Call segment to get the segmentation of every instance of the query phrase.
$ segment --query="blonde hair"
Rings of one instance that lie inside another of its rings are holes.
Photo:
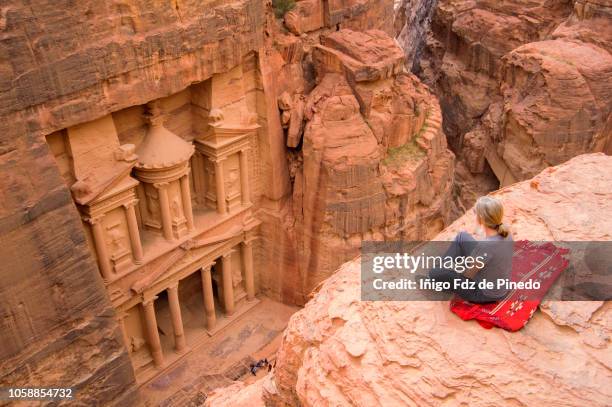
[[[475,206],[475,212],[483,224],[487,227],[496,230],[499,235],[505,238],[509,235],[509,229],[503,222],[504,209],[501,201],[493,197],[487,196],[483,196],[478,199]]]

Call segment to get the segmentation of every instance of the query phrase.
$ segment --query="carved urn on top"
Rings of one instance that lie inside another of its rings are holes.
[[[138,162],[135,168],[135,176],[143,185],[143,194],[142,215],[143,223],[148,229],[160,232],[168,240],[176,239],[184,235],[189,231],[194,229],[193,215],[189,182],[189,161],[194,152],[194,146],[164,127],[163,122],[164,118],[156,102],[150,102],[147,106],[147,114],[148,128],[144,141],[137,147]]]

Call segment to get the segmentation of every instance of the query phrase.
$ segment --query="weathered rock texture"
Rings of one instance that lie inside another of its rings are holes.
[[[244,122],[259,126],[251,151],[257,183],[250,186],[255,217],[262,221],[259,240],[254,244],[254,262],[259,272],[259,293],[290,303],[301,303],[314,284],[355,253],[363,237],[420,236],[443,228],[446,220],[444,198],[452,181],[452,155],[446,150],[438,103],[413,76],[401,72],[403,54],[383,31],[359,32],[372,29],[393,32],[393,5],[391,0],[325,1],[303,0],[281,19],[275,19],[271,3],[253,0],[165,2],[126,1],[120,4],[90,1],[25,4],[14,2],[0,7],[0,167],[2,173],[0,215],[1,258],[0,277],[0,385],[74,385],[80,401],[87,404],[131,404],[136,398],[134,375],[114,312],[68,188],[76,181],[67,169],[72,154],[62,142],[65,130],[103,118],[114,123],[120,143],[140,144],[146,128],[141,119],[142,105],[157,99],[173,119],[166,123],[171,131],[189,141],[211,121]],[[212,99],[195,105],[192,100],[207,99],[201,91],[212,86]],[[206,107],[223,107],[225,118],[215,116]],[[234,117],[246,106],[255,118]],[[235,82],[244,86],[237,102],[234,97]],[[88,188],[74,188],[75,194],[87,198]],[[327,274],[309,276],[321,264]],[[351,220],[353,215],[363,217],[357,225]],[[308,232],[309,243],[297,237]],[[45,136],[57,151],[50,152]],[[326,252],[328,243],[339,252]],[[416,156],[404,163],[405,154]],[[53,153],[64,157],[56,162]]]
[[[405,62],[407,67],[414,71],[418,70],[423,49],[425,45],[432,17],[436,8],[437,0],[399,0],[395,14],[394,25],[395,35],[398,41],[401,45],[405,54]]]
[[[259,259],[259,266],[263,271],[260,283],[261,289],[266,295],[288,303],[303,304],[311,288],[307,285],[309,269],[304,268],[299,246],[295,213],[301,211],[293,201],[295,176],[302,161],[301,149],[304,130],[304,107],[308,95],[316,85],[313,50],[320,42],[321,37],[336,30],[345,28],[359,31],[373,29],[385,30],[390,35],[393,24],[393,5],[391,0],[328,1],[316,0],[302,0],[296,2],[296,7],[279,19],[275,19],[272,13],[267,13],[263,48],[260,50],[258,67],[261,73],[261,92],[258,110],[261,132],[267,136],[261,144],[261,151],[270,151],[269,158],[262,158],[272,170],[264,185],[272,191],[265,190],[257,216],[262,221],[260,242],[262,250]]]
[[[502,185],[529,178],[548,166],[556,165],[585,152],[605,151],[609,153],[612,85],[612,27],[610,20],[612,5],[610,1],[500,1],[477,0],[471,1],[441,0],[437,3],[423,59],[416,61],[418,74],[431,84],[440,98],[444,117],[444,129],[449,138],[449,144],[458,152],[472,173],[483,173],[487,161]]]
[[[229,3],[189,2],[140,2],[58,1],[46,4],[3,3],[0,12],[0,189],[0,259],[0,386],[73,386],[81,404],[131,404],[136,396],[134,375],[115,316],[89,247],[76,208],[45,140],[45,135],[60,129],[90,121],[115,111],[175,93],[218,72],[225,71],[241,62],[245,55],[263,45],[264,2],[240,0]]]
[[[356,256],[363,240],[414,239],[429,238],[441,230],[449,221],[448,203],[452,188],[454,155],[446,149],[446,139],[441,129],[441,115],[437,101],[415,76],[402,72],[404,54],[388,34],[375,30],[357,32],[345,29],[321,37],[321,44],[314,47],[313,58],[318,84],[307,97],[303,107],[306,122],[301,149],[301,164],[297,166],[293,192],[297,240],[301,266],[305,277],[304,288],[307,293],[344,262]]]
[[[349,405],[432,405],[503,405],[608,406],[612,397],[609,382],[612,361],[610,357],[610,302],[545,302],[522,332],[510,333],[499,329],[485,330],[475,322],[463,322],[448,310],[448,302],[360,302],[360,272],[359,259],[346,264],[322,285],[321,289],[305,307],[293,316],[284,335],[274,374],[263,390],[268,405],[282,406]],[[547,169],[533,179],[501,190],[494,194],[503,201],[512,230],[517,239],[550,240],[611,240],[612,221],[606,215],[612,211],[612,157],[594,154],[579,156],[560,166]],[[436,238],[449,240],[458,230],[474,228],[474,214],[470,211]]]
[[[268,252],[277,254],[269,266],[283,268],[281,273],[270,273],[264,284],[269,294],[290,302],[303,303],[311,290],[341,264],[357,255],[362,239],[415,238],[430,236],[440,230],[449,220],[448,198],[452,184],[452,155],[446,148],[438,102],[415,76],[403,73],[404,54],[390,36],[393,30],[392,1],[331,2],[299,1],[293,10],[285,14],[282,27],[270,21],[262,72],[268,104],[267,132],[275,132],[274,140],[284,137],[286,143],[292,199],[278,200],[275,209],[260,212],[264,218],[262,240]],[[278,106],[268,105],[274,96]],[[341,3],[345,10],[338,14]]]

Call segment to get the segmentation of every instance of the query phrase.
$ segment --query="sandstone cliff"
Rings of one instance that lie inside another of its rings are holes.
[[[392,2],[347,2],[345,17],[339,24],[331,25],[336,17],[329,15],[336,5],[332,2],[301,1],[280,20],[267,21],[270,36],[266,41],[266,53],[262,60],[263,82],[268,102],[267,131],[275,134],[274,140],[285,139],[289,169],[291,199],[279,200],[278,211],[262,210],[260,214],[264,220],[262,239],[272,265],[281,271],[269,273],[263,283],[269,294],[285,301],[302,304],[310,291],[344,262],[356,256],[363,239],[418,238],[433,236],[448,223],[450,216],[449,198],[452,190],[454,156],[446,149],[446,139],[441,127],[441,115],[438,101],[414,75],[403,72],[404,54],[389,35],[392,30]],[[275,98],[279,101],[276,110],[268,104]],[[322,20],[319,8],[324,7]]]
[[[406,66],[413,71],[417,71],[420,66],[420,62],[425,45],[431,22],[432,17],[436,9],[437,0],[402,0],[397,2],[397,8],[395,12],[394,27],[394,34],[404,50]]]
[[[258,182],[251,186],[255,216],[261,221],[261,238],[256,244],[254,258],[259,273],[259,293],[290,303],[303,303],[306,290],[296,239],[292,178],[287,159],[303,136],[302,110],[296,108],[284,116],[276,100],[286,91],[300,106],[316,84],[311,51],[321,36],[340,29],[392,29],[392,0],[324,1],[300,0],[294,9],[277,19],[270,1],[239,0],[195,2],[139,2],[130,0],[118,3],[79,1],[36,2],[26,5],[16,2],[0,6],[0,194],[3,198],[0,207],[0,333],[0,383],[4,386],[31,384],[55,386],[65,384],[74,385],[82,403],[134,403],[137,391],[134,376],[116,318],[69,190],[44,137],[112,114],[126,128],[121,137],[138,138],[138,129],[130,127],[130,116],[144,103],[178,94],[193,84],[201,84],[216,76],[214,87],[219,100],[236,96],[229,84],[240,80],[244,94],[238,95],[254,115],[258,125],[254,164]],[[177,134],[189,133],[190,123],[177,121]],[[198,126],[205,126],[207,118],[199,115]]]
[[[288,303],[303,304],[308,293],[341,264],[357,255],[362,239],[430,238],[448,224],[454,155],[447,149],[439,101],[419,79],[401,69],[406,55],[416,61],[421,52],[430,53],[420,69],[442,95],[450,135],[467,134],[465,160],[473,172],[482,171],[484,159],[499,157],[509,174],[520,178],[585,150],[612,149],[610,111],[609,26],[609,1],[577,1],[573,11],[566,1],[549,8],[544,2],[441,1],[432,17],[434,1],[405,1],[402,9],[411,27],[402,31],[401,41],[415,43],[402,52],[388,35],[394,33],[392,0],[298,0],[293,9],[277,17],[270,1],[241,0],[109,3],[88,1],[34,2],[31,7],[17,2],[0,6],[0,230],[0,385],[73,385],[83,404],[136,403],[136,383],[116,317],[66,184],[44,137],[107,115],[129,116],[143,104],[174,95],[216,77],[214,87],[219,100],[238,96],[259,126],[253,148],[257,181],[252,187],[254,217],[262,222],[254,252],[259,293]],[[286,360],[279,365],[276,400],[313,402],[309,392],[292,390],[297,379],[290,377],[292,351],[285,348]],[[428,19],[432,18],[434,36],[421,48]],[[243,93],[235,96],[229,83],[240,82]],[[509,17],[519,6],[528,10],[516,20]],[[205,127],[207,118],[202,112],[197,125]],[[335,277],[322,292],[333,292]],[[562,133],[565,148],[556,151]],[[526,150],[524,139],[536,147]]]
[[[0,382],[4,386],[22,386],[27,383],[40,386],[74,386],[82,404],[131,403],[136,398],[134,374],[109,300],[85,237],[80,218],[44,137],[51,132],[95,119],[115,111],[180,91],[190,84],[229,69],[262,44],[263,2],[251,0],[228,2],[186,2],[179,6],[170,2],[145,2],[129,1],[114,3],[94,1],[16,2],[3,2],[0,12],[0,194],[2,201],[0,208]]]
[[[466,1],[439,0],[434,12],[422,59],[416,61],[415,71],[430,84],[440,98],[444,117],[444,129],[452,146],[473,174],[483,173],[489,165],[502,186],[531,177],[548,166],[559,164],[576,155],[588,152],[605,151],[609,153],[611,133],[612,59],[610,55],[612,35],[610,22],[612,3],[608,1],[561,1],[557,2],[516,0],[503,2],[483,0]],[[416,29],[405,27],[403,33]]]
[[[415,76],[402,72],[403,54],[391,38],[381,31],[356,32],[349,30],[341,30],[321,37],[321,44],[313,49],[313,57],[318,85],[307,96],[303,109],[306,123],[293,188],[294,208],[300,265],[305,275],[304,290],[308,292],[346,261],[356,256],[363,240],[414,239],[431,237],[449,222],[449,202],[453,179],[453,155],[446,148],[446,139],[441,130],[441,116],[437,101]]]
[[[360,302],[360,262],[356,260],[346,264],[324,284],[305,308],[293,316],[285,333],[273,375],[251,392],[263,390],[267,405],[285,406],[306,405],[432,405],[505,405],[606,406],[612,398],[609,387],[610,355],[610,304],[601,302],[544,302],[527,326],[516,334],[497,329],[485,330],[475,322],[463,322],[448,310],[448,302]],[[599,154],[579,156],[560,166],[547,169],[530,181],[519,183],[495,193],[504,203],[516,239],[589,240],[611,240],[612,222],[604,214],[612,212],[612,158]],[[450,239],[459,230],[474,227],[473,213],[469,212],[439,235],[437,239]]]
[[[72,386],[82,405],[136,404],[137,392],[134,374],[116,317],[69,191],[44,137],[54,131],[93,120],[115,111],[175,93],[193,83],[230,69],[263,44],[262,26],[266,9],[261,1],[239,0],[231,2],[189,2],[174,6],[169,2],[135,2],[67,1],[1,4],[0,11],[0,194],[0,366],[0,386]]]
[[[316,62],[313,58],[315,48],[321,44],[321,39],[338,30],[349,29],[357,32],[376,29],[391,33],[393,17],[393,5],[391,0],[328,1],[314,0],[299,0],[293,9],[283,14],[281,9],[276,10],[277,16],[270,12],[266,13],[263,45],[260,50],[257,68],[261,71],[261,82],[257,79],[258,103],[258,121],[261,126],[262,140],[262,166],[270,170],[262,188],[263,196],[257,211],[257,217],[262,220],[260,240],[262,249],[258,258],[261,271],[260,288],[264,294],[287,303],[302,304],[312,287],[310,273],[314,270],[313,266],[308,267],[301,250],[303,240],[299,238],[302,228],[296,219],[302,211],[301,201],[296,202],[294,198],[300,195],[295,179],[304,162],[302,152],[304,131],[309,117],[305,118],[305,106],[307,99],[317,84],[316,75]]]

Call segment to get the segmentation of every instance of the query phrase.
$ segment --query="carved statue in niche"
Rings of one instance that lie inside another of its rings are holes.
[[[239,168],[232,168],[227,172],[229,172],[228,176],[228,180],[226,182],[226,187],[227,191],[231,194],[239,193],[240,191],[240,181],[239,176],[240,173]]]
[[[147,202],[147,207],[149,219],[157,219],[160,215],[160,209],[157,194],[153,191],[147,188],[145,193]]]
[[[212,209],[216,209],[216,184],[214,164],[210,161],[206,159],[204,162],[204,167],[206,183],[207,187],[205,197],[205,203],[208,208]]]
[[[171,206],[172,214],[174,219],[177,219],[182,217],[181,210],[181,204],[179,201],[178,197],[175,196],[173,200],[172,201]]]
[[[235,265],[232,269],[232,278],[233,286],[236,287],[242,284],[242,272],[241,267],[235,267]]]
[[[106,243],[110,251],[110,259],[116,273],[122,273],[131,263],[130,248],[130,244],[125,231],[123,228],[123,221],[118,221],[106,227]]]
[[[215,187],[215,178],[214,169],[212,163],[209,161],[207,161],[205,167],[206,178],[206,182],[208,186],[208,191],[214,191]]]
[[[146,342],[143,338],[136,336],[132,336],[130,339],[130,344],[131,352],[135,352],[139,350]]]
[[[241,197],[241,177],[240,162],[238,154],[234,154],[225,159],[225,174],[224,178],[225,190],[228,208],[234,208],[240,205]]]
[[[123,243],[125,237],[121,230],[119,224],[115,224],[108,227],[107,230],[108,244],[111,249],[111,252],[113,255],[118,254],[122,254],[125,250]]]

